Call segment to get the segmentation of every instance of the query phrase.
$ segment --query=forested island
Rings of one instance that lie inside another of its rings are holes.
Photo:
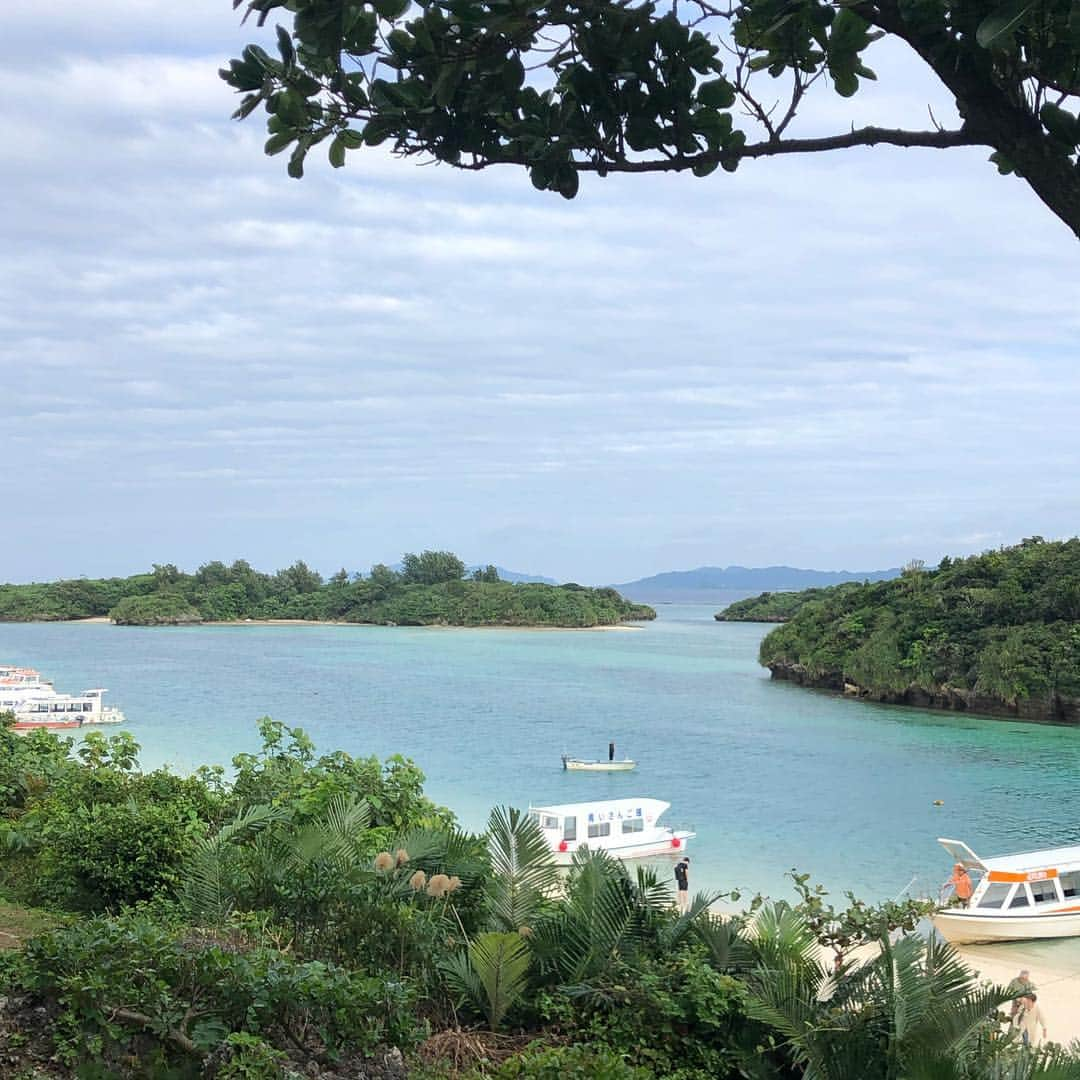
[[[838,590],[849,587],[851,582],[829,587],[818,587],[794,591],[768,591],[755,596],[733,602],[713,616],[716,621],[775,622],[786,622],[805,604],[822,599]]]
[[[912,562],[896,580],[786,594],[769,594],[736,604],[716,617],[731,619],[787,620],[763,639],[758,657],[774,677],[885,702],[976,712],[1040,721],[1080,724],[1080,538],[1050,543],[1034,536],[1015,546],[960,559],[945,558],[935,570]]]
[[[318,753],[303,731],[263,718],[261,750],[236,756],[229,779],[220,767],[205,767],[188,776],[138,769],[138,744],[128,735],[89,734],[79,745],[44,730],[18,737],[0,717],[0,1076],[18,1080],[709,1080],[883,1080],[894,1077],[1030,1080],[1075,1077],[1080,1059],[1052,1046],[1030,1049],[999,1033],[1013,993],[981,982],[949,947],[913,932],[927,902],[834,905],[803,875],[793,873],[794,904],[753,901],[750,914],[721,918],[711,907],[722,894],[696,894],[686,915],[675,910],[671,876],[583,849],[561,879],[537,820],[514,809],[496,807],[483,834],[469,834],[423,793],[423,773],[409,760]],[[878,946],[864,966],[854,958],[867,943]]]
[[[612,588],[589,588],[574,584],[512,583],[500,580],[494,565],[467,574],[464,562],[451,552],[425,551],[420,554],[405,553],[398,570],[379,563],[365,576],[341,570],[327,579],[300,561],[273,574],[256,571],[246,561],[208,563],[187,574],[173,565],[154,565],[152,572],[124,578],[64,580],[59,582],[0,586],[0,621],[46,621],[109,617],[119,625],[174,625],[252,620],[306,620],[388,625],[502,626],[587,628],[655,618],[655,611],[646,605],[631,603]]]

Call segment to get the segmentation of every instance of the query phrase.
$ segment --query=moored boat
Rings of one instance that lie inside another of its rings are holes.
[[[944,939],[955,944],[969,944],[1080,936],[1080,846],[1063,847],[980,859],[964,842],[940,837],[939,842],[967,871],[982,875],[966,907],[946,907],[932,915],[932,923]]]
[[[58,694],[50,681],[43,679],[35,669],[0,665],[0,713],[10,712],[15,715],[14,731],[31,731],[39,728],[64,730],[78,728],[88,724],[121,723],[125,718],[120,709],[103,705],[103,696],[107,691],[103,688],[88,689],[77,695]]]
[[[696,834],[691,831],[680,831],[659,824],[659,819],[670,807],[670,803],[650,798],[628,798],[622,799],[531,807],[528,812],[539,824],[556,862],[565,865],[571,864],[575,852],[584,848],[594,851],[601,850],[622,860],[679,853]]]
[[[636,761],[628,758],[617,760],[592,760],[572,758],[563,754],[562,759],[563,769],[572,771],[623,772],[632,770],[636,768]]]

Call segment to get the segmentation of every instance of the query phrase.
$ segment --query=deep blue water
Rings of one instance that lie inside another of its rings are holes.
[[[1080,731],[866,704],[771,681],[755,659],[766,626],[715,623],[710,606],[660,606],[658,620],[639,629],[607,632],[472,630],[308,626],[268,627],[123,628],[99,624],[0,625],[0,660],[38,667],[63,691],[109,686],[108,702],[124,708],[146,766],[226,763],[235,752],[257,749],[256,719],[264,715],[305,727],[322,750],[411,755],[427,773],[429,794],[454,809],[467,827],[481,826],[492,803],[562,802],[628,794],[670,800],[669,822],[696,827],[694,884],[783,893],[787,869],[809,870],[831,890],[851,889],[868,899],[894,895],[916,875],[915,891],[932,891],[948,875],[948,860],[934,838],[952,835],[986,854],[1080,842],[1074,795],[1080,762]],[[610,739],[641,764],[635,774],[565,774],[559,755],[602,756]]]

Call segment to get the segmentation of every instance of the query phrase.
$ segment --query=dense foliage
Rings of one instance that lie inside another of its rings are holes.
[[[1080,13],[1072,0],[757,0],[730,5],[694,0],[683,5],[587,0],[232,0],[262,21],[281,15],[275,56],[253,43],[221,75],[243,98],[236,115],[245,118],[262,105],[267,115],[266,154],[289,152],[288,173],[300,177],[308,151],[324,142],[332,166],[343,166],[348,152],[389,143],[394,152],[475,170],[502,163],[524,167],[535,187],[574,197],[581,173],[688,171],[701,178],[720,168],[733,173],[745,159],[885,144],[908,147],[986,146],[1001,173],[1015,173],[1080,237],[1080,118]],[[791,137],[806,94],[831,88],[847,98],[876,76],[867,63],[872,44],[883,36],[902,42],[934,73],[957,103],[959,127],[909,131],[839,124],[839,133],[819,138]]]
[[[685,915],[673,911],[671,882],[597,854],[581,853],[561,881],[536,822],[515,810],[495,809],[484,836],[466,834],[422,793],[422,776],[412,763],[317,753],[305,733],[265,719],[260,752],[236,757],[232,780],[213,767],[186,778],[139,770],[131,736],[89,736],[79,747],[42,730],[23,738],[0,724],[0,888],[12,897],[64,909],[18,949],[0,955],[0,1072],[14,1080],[57,1078],[186,1078],[395,1077],[521,1080],[708,1080],[712,1078],[862,1080],[947,1076],[955,1080],[1080,1077],[1080,1062],[1056,1050],[1033,1052],[998,1037],[993,1015],[1009,992],[978,984],[949,950],[906,935],[923,909],[915,903],[833,909],[804,876],[794,878],[802,899],[794,906],[754,901],[753,914],[722,920],[711,912],[712,896],[698,895]],[[853,949],[877,941],[875,956],[857,963]]]
[[[912,563],[898,580],[856,586],[848,585],[804,597],[788,622],[770,633],[761,644],[760,660],[777,674],[820,686],[866,693],[881,699],[1013,713],[1034,718],[1077,721],[1080,704],[1080,539],[1051,543],[1035,537],[1014,546],[963,559],[944,559],[935,571]]]
[[[342,570],[326,580],[301,561],[274,574],[261,573],[242,560],[227,565],[211,561],[189,575],[170,565],[155,565],[151,573],[122,578],[0,586],[0,621],[31,621],[109,616],[121,625],[152,625],[263,619],[334,620],[387,625],[532,626],[591,627],[656,617],[653,609],[627,601],[611,588],[502,582],[492,565],[466,576],[465,563],[450,552],[405,553],[399,571],[377,564],[367,577]]]
[[[846,584],[824,588],[812,588],[798,591],[766,592],[734,602],[715,614],[714,618],[718,621],[772,622],[783,622],[789,619],[804,605],[834,595],[836,591],[846,588]]]

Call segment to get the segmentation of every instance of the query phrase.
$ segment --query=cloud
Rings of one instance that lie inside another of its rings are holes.
[[[1000,179],[979,152],[879,151],[745,164],[734,176],[587,179],[573,204],[535,192],[519,169],[464,175],[361,150],[338,172],[314,157],[303,183],[287,180],[281,158],[264,159],[258,121],[230,122],[233,101],[214,71],[251,36],[224,4],[199,1],[170,16],[149,1],[107,0],[90,8],[62,0],[13,12],[0,52],[13,76],[0,129],[12,154],[0,184],[9,219],[0,282],[0,419],[7,435],[7,494],[29,508],[0,539],[6,576],[19,579],[86,572],[137,570],[168,524],[169,558],[191,565],[244,548],[285,565],[300,554],[315,565],[365,567],[412,547],[451,545],[468,557],[585,581],[624,580],[671,566],[729,562],[874,567],[1075,527],[1069,494],[1077,455],[1075,345],[1080,311],[1073,241],[1016,181]],[[819,133],[862,123],[950,122],[948,98],[909,59],[890,46],[874,61],[882,81],[848,102],[822,86],[799,130]],[[88,535],[43,528],[55,506],[90,505],[98,522]]]

